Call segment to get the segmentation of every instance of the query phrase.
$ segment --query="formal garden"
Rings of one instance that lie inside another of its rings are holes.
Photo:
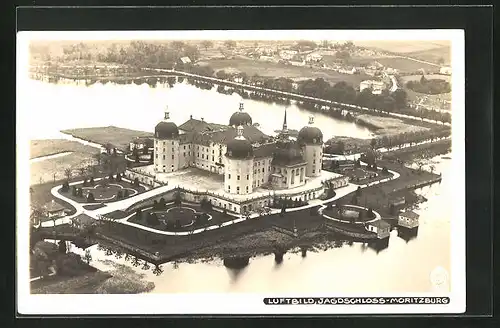
[[[131,197],[143,192],[146,191],[145,187],[141,186],[136,178],[134,181],[124,180],[122,174],[118,173],[95,181],[93,177],[85,178],[83,182],[75,185],[70,185],[66,180],[58,191],[61,195],[80,203],[105,203],[117,201]]]
[[[163,197],[158,201],[156,200],[151,204],[140,208],[136,210],[134,215],[127,220],[130,222],[140,224],[152,228],[165,231],[179,232],[184,231],[190,231],[214,225],[220,225],[224,222],[236,219],[224,211],[221,212],[214,210],[210,201],[204,199],[198,204],[184,201],[179,197],[174,197],[174,202],[166,202]]]
[[[384,166],[379,168],[375,160],[369,160],[363,156],[359,159],[348,165],[342,165],[337,161],[332,161],[329,170],[336,173],[344,175],[349,177],[349,182],[355,184],[361,184],[359,185],[370,183],[388,178],[394,175]],[[366,161],[366,165],[362,165],[360,161]]]

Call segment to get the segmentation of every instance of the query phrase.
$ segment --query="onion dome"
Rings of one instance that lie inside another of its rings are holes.
[[[321,130],[313,125],[314,123],[314,117],[310,115],[309,121],[309,125],[304,127],[300,130],[298,134],[297,141],[301,144],[314,144],[321,145],[323,142],[323,135]]]
[[[169,112],[165,112],[165,115],[164,120],[157,124],[155,128],[155,138],[160,139],[174,139],[178,137],[179,135],[179,130],[176,124],[170,121],[169,118]]]
[[[237,132],[238,130],[238,135],[227,143],[227,148],[226,157],[233,159],[248,159],[253,157],[253,148],[251,142],[246,139],[243,135],[243,127],[238,125]]]
[[[239,111],[232,114],[230,118],[229,125],[232,126],[237,126],[252,125],[252,119],[250,115],[246,112],[245,113],[242,101],[240,104]]]

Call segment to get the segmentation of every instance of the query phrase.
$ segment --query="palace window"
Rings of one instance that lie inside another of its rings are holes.
[[[247,185],[246,187],[246,193],[250,192],[249,191],[249,187]]]
[[[172,145],[174,145],[174,141],[172,141]]]
[[[256,170],[254,170],[254,176],[256,174]]]
[[[158,152],[158,147],[156,147],[155,151]]]
[[[315,169],[313,167],[312,173],[315,173]]]
[[[315,158],[314,160],[313,158],[313,164],[317,163],[316,162]]]
[[[239,182],[240,178],[240,175],[237,175],[237,179]]]
[[[165,160],[165,155],[163,155],[163,160]]]
[[[249,180],[249,175],[247,173],[247,180]]]
[[[164,147],[166,143],[164,142],[166,141],[163,141],[163,145]]]
[[[212,161],[215,161],[215,159],[213,155],[212,157]]]
[[[185,144],[183,147],[184,151],[186,148]]]
[[[163,148],[163,152],[165,152],[165,148]]]
[[[185,153],[184,151],[183,156],[186,157],[186,152]]]
[[[228,179],[231,179],[231,174],[228,174]]]
[[[216,151],[212,150],[212,154],[216,153],[214,152]]]
[[[237,190],[237,194],[239,194],[240,188],[238,185]]]
[[[172,160],[174,160],[174,155],[172,155]]]
[[[155,158],[158,159],[158,154],[157,155],[156,153]]]
[[[296,169],[296,175],[295,173],[296,176],[300,175],[300,173],[299,169]]]
[[[264,179],[263,178],[261,182],[264,183]]]

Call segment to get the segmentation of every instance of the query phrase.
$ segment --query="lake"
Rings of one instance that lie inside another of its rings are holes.
[[[78,83],[70,80],[61,80],[56,84],[26,78],[23,87],[30,92],[18,99],[18,107],[28,114],[30,122],[27,132],[31,139],[61,138],[59,130],[113,125],[124,128],[153,132],[155,125],[162,120],[167,106],[172,120],[179,126],[191,117],[214,123],[228,124],[230,116],[238,110],[241,98],[238,94],[226,95],[216,92],[215,87],[211,90],[203,90],[186,83],[177,83],[171,89],[167,84],[159,83],[155,89],[146,84],[139,85],[133,84],[98,83],[88,86],[82,80]],[[274,131],[282,127],[285,106],[246,99],[244,101],[245,109],[252,117],[254,123],[258,123],[264,133],[272,135]],[[367,139],[374,136],[367,128],[352,123],[336,119],[315,112],[315,123],[323,132],[325,141],[334,136],[348,136]],[[287,107],[287,120],[288,128],[298,130],[307,125],[310,113],[293,104]]]

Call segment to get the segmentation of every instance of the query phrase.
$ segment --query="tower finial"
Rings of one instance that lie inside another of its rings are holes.
[[[314,116],[310,115],[312,116],[309,116],[309,125],[310,125],[314,124]]]
[[[286,131],[287,131],[287,109],[285,108],[284,118],[283,125],[283,130]]]
[[[167,105],[164,112],[164,120],[169,120],[170,118],[168,107]]]
[[[239,106],[239,110],[241,113],[244,109],[244,105],[243,101],[240,101]]]

